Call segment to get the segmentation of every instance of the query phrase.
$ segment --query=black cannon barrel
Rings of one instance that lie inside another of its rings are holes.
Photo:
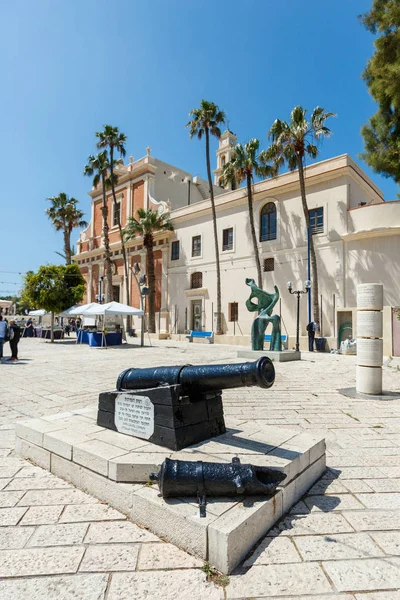
[[[251,495],[268,495],[274,493],[277,487],[287,476],[277,468],[262,466],[254,466],[250,464],[241,464],[239,458],[234,457],[231,463],[220,463],[197,461],[183,461],[166,458],[160,469],[159,473],[151,473],[150,480],[157,481],[161,493],[164,498],[169,497],[194,496],[201,494],[212,496],[235,496],[240,494]]]
[[[123,371],[117,379],[117,390],[140,390],[153,388],[164,385],[181,385],[182,393],[187,395],[241,387],[257,386],[263,388],[268,388],[273,385],[275,378],[275,371],[272,361],[266,356],[260,358],[256,361],[236,364],[185,366],[166,366],[140,369],[132,368]]]

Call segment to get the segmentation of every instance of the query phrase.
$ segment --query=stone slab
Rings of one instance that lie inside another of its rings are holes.
[[[276,351],[271,351],[267,350],[263,351],[241,350],[236,353],[239,358],[247,358],[255,360],[261,357],[266,356],[270,358],[274,362],[281,362],[294,361],[301,360],[301,352],[293,350],[284,350],[280,352]]]
[[[228,429],[226,433],[175,453],[168,449],[150,444],[128,447],[125,443],[126,439],[135,440],[115,431],[106,437],[104,432],[95,432],[96,438],[82,442],[80,435],[67,437],[72,451],[64,452],[67,432],[81,432],[83,415],[73,415],[62,419],[53,419],[61,428],[46,434],[42,420],[38,425],[38,435],[28,427],[36,428],[37,420],[24,423],[23,439],[17,438],[17,448],[21,448],[24,456],[47,467],[54,474],[75,485],[77,489],[28,490],[19,503],[21,508],[25,498],[48,505],[41,508],[58,509],[58,505],[68,504],[53,531],[67,547],[69,536],[81,536],[86,532],[79,524],[100,521],[109,521],[108,529],[126,528],[128,523],[121,525],[126,516],[155,534],[203,560],[207,560],[223,573],[230,573],[246,556],[253,547],[320,477],[326,466],[325,441],[322,433],[282,429],[250,422]],[[209,498],[206,518],[200,518],[197,498],[175,498],[166,500],[162,498],[156,485],[148,485],[149,472],[158,470],[165,457],[172,456],[179,459],[229,462],[237,455],[241,461],[259,466],[273,466],[284,472],[288,477],[273,496],[263,497]],[[114,569],[100,539],[91,561],[87,556],[80,567],[81,571],[96,569],[126,570],[136,565],[137,554],[135,549],[122,556],[117,547],[118,560]],[[51,526],[40,530],[29,546],[45,546],[46,531],[52,531]],[[95,429],[95,413],[88,412],[83,428],[91,432]],[[85,504],[79,489],[110,505],[98,504],[94,498],[85,495]],[[153,559],[149,556],[141,558],[140,568],[146,569],[145,564]],[[339,526],[337,532],[352,531],[352,528]],[[89,538],[99,525],[93,525],[89,531]],[[47,439],[51,436],[52,442],[50,451]],[[27,439],[42,442],[38,446]],[[52,520],[38,521],[50,525]],[[74,419],[80,425],[74,430]],[[198,563],[187,563],[186,569]],[[24,517],[30,525],[29,513]],[[62,443],[57,444],[57,435]]]

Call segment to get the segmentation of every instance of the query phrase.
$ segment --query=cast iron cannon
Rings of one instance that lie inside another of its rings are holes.
[[[234,388],[256,386],[267,389],[273,385],[275,377],[275,372],[273,364],[267,356],[260,358],[256,361],[236,364],[187,366],[173,366],[139,369],[133,368],[123,371],[117,379],[117,390],[133,390],[154,388],[164,385],[180,385],[182,394],[191,396],[202,393]]]
[[[133,368],[123,371],[117,379],[117,391],[101,393],[99,397],[98,425],[147,440],[151,442],[174,450],[178,450],[226,432],[223,413],[222,398],[222,390],[227,389],[255,386],[262,388],[269,388],[274,384],[275,372],[273,364],[268,357],[261,357],[257,361],[237,364],[186,366],[167,366],[139,369]]]
[[[161,466],[159,473],[150,473],[150,480],[157,481],[161,494],[164,498],[190,496],[197,496],[200,507],[200,516],[205,517],[206,496],[268,495],[273,494],[278,486],[287,476],[277,468],[261,466],[254,466],[250,464],[241,464],[239,457],[234,457],[231,463],[218,463],[198,461],[197,462],[176,460],[166,458]]]

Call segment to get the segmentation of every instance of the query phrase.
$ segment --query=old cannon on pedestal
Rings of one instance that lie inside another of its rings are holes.
[[[99,400],[98,425],[138,437],[174,450],[178,450],[226,432],[223,413],[222,398],[222,390],[252,386],[268,388],[274,384],[275,372],[273,364],[269,358],[262,357],[256,361],[236,364],[187,366],[168,366],[140,369],[131,368],[122,372],[118,378],[115,392],[100,393]]]

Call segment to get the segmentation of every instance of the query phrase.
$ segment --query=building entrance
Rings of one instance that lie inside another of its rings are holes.
[[[200,300],[195,300],[197,301],[192,301],[192,330],[197,331],[201,331],[202,329],[202,301]]]
[[[112,300],[115,302],[120,302],[120,286],[113,285],[112,288]]]

